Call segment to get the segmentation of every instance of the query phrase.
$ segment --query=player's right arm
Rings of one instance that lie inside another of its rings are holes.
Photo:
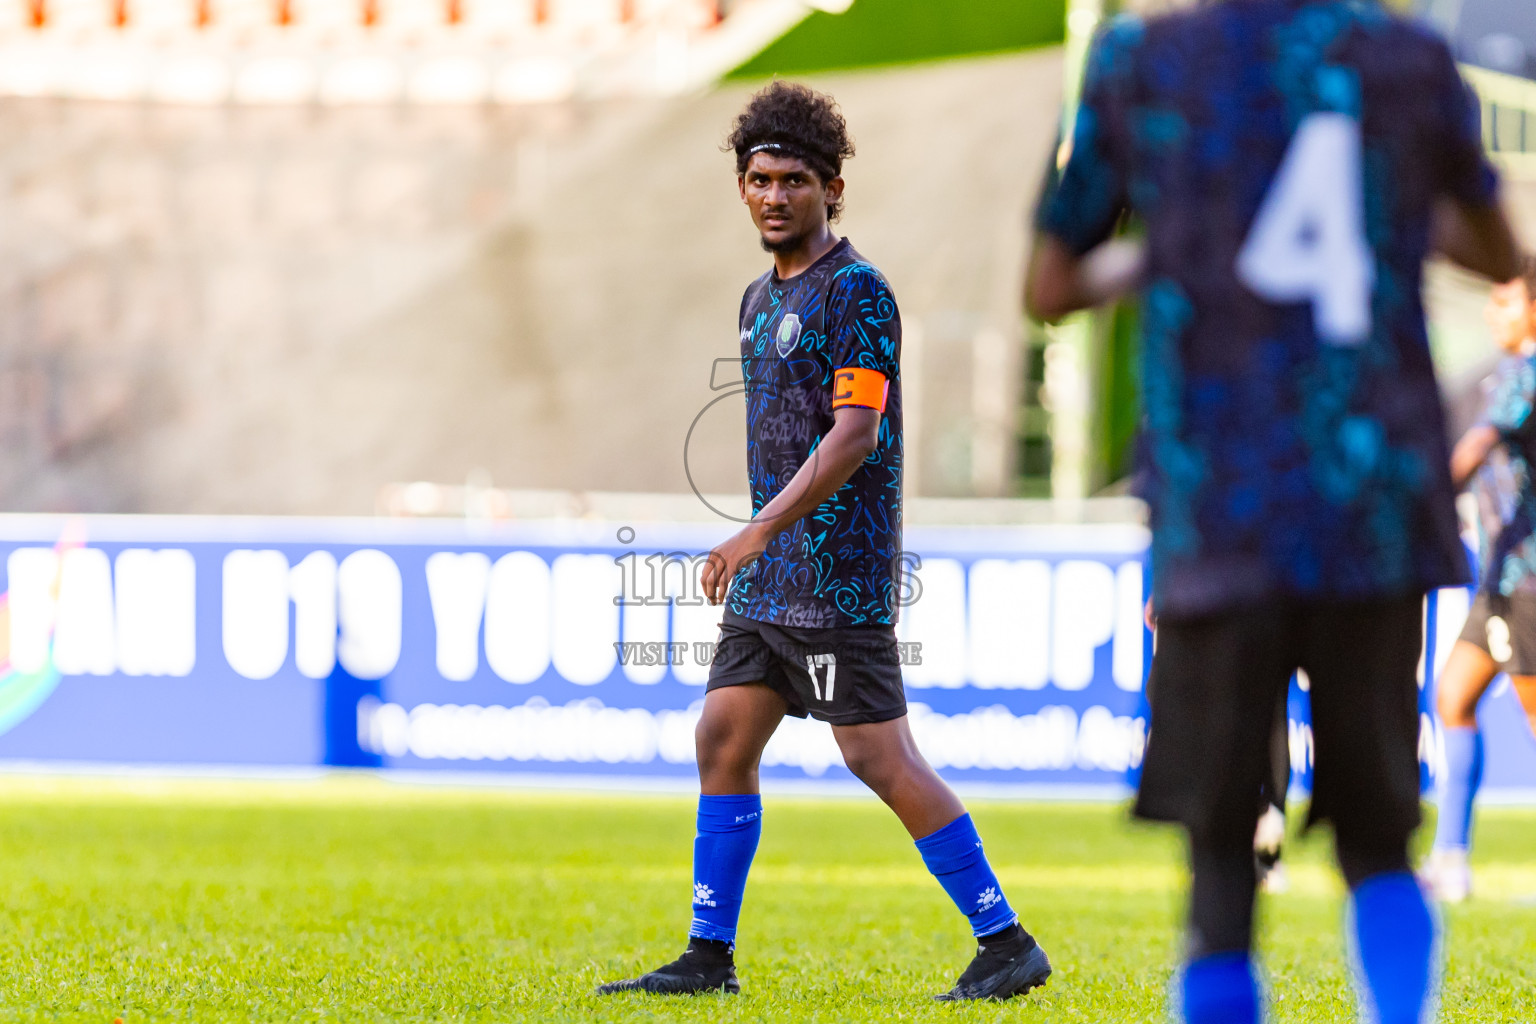
[[[1454,486],[1459,489],[1465,486],[1475,472],[1487,459],[1502,438],[1499,429],[1489,424],[1481,424],[1468,430],[1455,445],[1451,459],[1451,474]]]
[[[1536,369],[1523,360],[1510,369],[1501,371],[1488,397],[1487,406],[1483,419],[1464,434],[1453,449],[1450,468],[1454,484],[1459,488],[1465,485],[1498,445],[1506,440],[1526,437],[1536,422]]]
[[[760,556],[772,538],[795,522],[816,510],[824,501],[842,487],[878,447],[881,411],[871,408],[851,406],[834,410],[834,425],[817,446],[815,454],[801,465],[785,487],[741,530],[712,550],[701,575],[704,596],[711,605],[723,604],[736,573]]]
[[[1047,323],[1054,322],[1071,313],[1117,301],[1134,293],[1143,281],[1146,257],[1145,244],[1139,240],[1122,239],[1105,242],[1083,256],[1076,255],[1065,243],[1053,236],[1042,234],[1036,240],[1027,274],[1026,307],[1032,317]]]
[[[1116,128],[1123,106],[1116,94],[1117,77],[1122,77],[1137,36],[1134,22],[1122,20],[1111,26],[1095,42],[1089,56],[1080,106],[1073,130],[1071,155],[1058,180],[1042,199],[1037,216],[1037,231],[1025,280],[1025,306],[1031,317],[1051,323],[1073,312],[1113,301],[1135,290],[1141,282],[1146,255],[1140,242],[1108,240],[1128,205],[1123,162],[1115,149]]]
[[[833,367],[830,401],[834,423],[786,485],[755,516],[747,526],[713,550],[701,576],[705,597],[712,605],[724,602],[736,573],[759,557],[773,537],[813,512],[845,485],[878,448],[890,384],[899,371],[900,319],[895,299],[885,281],[870,267],[855,264],[836,275],[828,303],[828,345]]]

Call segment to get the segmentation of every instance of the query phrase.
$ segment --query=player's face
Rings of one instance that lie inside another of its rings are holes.
[[[1530,295],[1523,278],[1494,287],[1485,314],[1485,318],[1496,343],[1508,351],[1517,352],[1527,341],[1536,341],[1536,296]]]
[[[760,233],[764,248],[772,252],[792,251],[827,226],[827,206],[841,195],[844,180],[839,177],[825,183],[799,158],[761,152],[753,155],[744,174],[739,179],[741,195]]]

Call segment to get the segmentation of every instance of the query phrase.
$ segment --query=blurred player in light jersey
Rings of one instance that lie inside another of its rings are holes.
[[[1434,847],[1424,875],[1439,899],[1459,903],[1471,894],[1471,875],[1468,861],[1473,805],[1482,774],[1482,742],[1477,723],[1477,704],[1497,674],[1506,672],[1536,730],[1536,477],[1536,294],[1536,262],[1527,259],[1522,276],[1495,289],[1487,309],[1487,320],[1495,341],[1508,355],[1484,384],[1486,403],[1481,421],[1463,436],[1452,453],[1452,479],[1459,485],[1471,481],[1478,508],[1481,579],[1467,622],[1436,683],[1437,705],[1443,725],[1445,764],[1439,787],[1439,816]]]
[[[1331,821],[1350,898],[1349,928],[1366,1016],[1380,1024],[1419,1024],[1432,997],[1437,928],[1409,863],[1408,842],[1420,819],[1417,673],[1425,592],[1470,577],[1456,519],[1448,446],[1421,301],[1422,265],[1433,244],[1493,281],[1516,275],[1519,256],[1481,145],[1479,111],[1442,39],[1374,3],[1337,0],[1218,0],[1182,14],[1114,21],[1093,44],[1068,164],[1041,208],[1027,291],[1032,312],[1048,321],[1104,300],[1135,279],[1142,297],[1140,487],[1151,511],[1153,592],[1159,617],[1158,682],[1136,813],[1182,824],[1188,835],[1192,880],[1185,960],[1176,994],[1188,1024],[1247,1024],[1261,1019],[1261,985],[1251,950],[1256,879],[1252,844],[1278,698],[1298,667],[1309,674],[1316,762],[1310,821]],[[1128,214],[1146,225],[1142,267],[1095,254]]]
[[[745,384],[752,522],[712,552],[702,580],[708,602],[726,606],[696,737],[701,786],[694,854],[693,918],[683,956],[638,978],[603,985],[598,992],[691,993],[740,990],[734,967],[734,944],[744,889],[763,824],[758,772],[764,749],[786,714],[828,722],[848,768],[889,805],[913,837],[923,861],[968,920],[979,943],[976,956],[942,1000],[1004,999],[1044,984],[1052,971],[1044,950],[1022,928],[985,856],[977,830],[961,802],[920,755],[909,727],[894,627],[898,612],[903,438],[900,371],[901,320],[894,295],[880,272],[830,228],[843,202],[842,160],[854,154],[843,117],[833,99],[801,86],[778,81],[752,98],[726,144],[735,153],[740,192],[775,266],[747,288],[739,311],[740,355]]]

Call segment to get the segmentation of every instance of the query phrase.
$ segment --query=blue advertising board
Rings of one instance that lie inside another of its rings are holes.
[[[0,635],[0,761],[275,767],[337,765],[434,772],[469,770],[582,780],[683,782],[695,776],[693,737],[720,615],[697,595],[696,573],[723,526],[559,521],[498,524],[445,520],[0,516],[0,563],[5,593]],[[1141,618],[1146,531],[1130,525],[909,528],[899,635],[913,730],[926,756],[950,780],[1088,795],[1121,792],[1140,764],[1148,725],[1142,685],[1151,645]],[[851,781],[825,724],[789,719],[766,749],[762,774],[778,780]],[[1527,787],[1536,776],[1536,744],[1520,731],[1492,728],[1489,787]],[[1437,665],[1465,614],[1465,593],[1428,602],[1426,664]],[[1304,692],[1293,692],[1292,754],[1302,784],[1311,770]],[[1438,733],[1425,715],[1424,761],[1433,772]]]

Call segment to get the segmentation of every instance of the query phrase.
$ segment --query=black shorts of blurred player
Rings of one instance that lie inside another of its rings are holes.
[[[1256,799],[1259,817],[1253,840],[1254,857],[1260,885],[1270,892],[1283,892],[1288,886],[1287,875],[1282,864],[1286,824],[1287,799],[1291,776],[1291,765],[1289,745],[1289,690],[1288,686],[1278,696],[1268,747],[1268,769]],[[1149,704],[1155,700],[1154,695],[1158,687],[1159,657],[1155,652],[1145,685]],[[1147,622],[1155,627],[1155,621],[1149,606]]]
[[[1422,594],[1358,602],[1270,600],[1235,611],[1182,620],[1164,616],[1158,621],[1157,686],[1150,695],[1152,724],[1135,813],[1145,819],[1181,822],[1189,835],[1194,871],[1190,927],[1191,959],[1249,947],[1256,868],[1251,853],[1258,814],[1256,797],[1271,770],[1274,721],[1293,675],[1299,668],[1309,674],[1315,754],[1313,797],[1307,825],[1326,819],[1333,824],[1341,867],[1351,885],[1385,871],[1407,871],[1407,841],[1420,820],[1419,719],[1417,664],[1422,644]]]
[[[1477,704],[1499,673],[1507,673],[1533,728],[1536,732],[1536,595],[1522,594],[1496,598],[1484,591],[1477,594],[1462,631],[1436,683],[1437,711],[1447,727],[1475,727]]]
[[[838,726],[886,722],[905,716],[906,705],[894,626],[879,626],[815,629],[785,627],[746,618],[727,610],[722,620],[720,641],[716,648],[706,691],[761,684],[783,700],[785,714],[800,718],[811,717]]]

